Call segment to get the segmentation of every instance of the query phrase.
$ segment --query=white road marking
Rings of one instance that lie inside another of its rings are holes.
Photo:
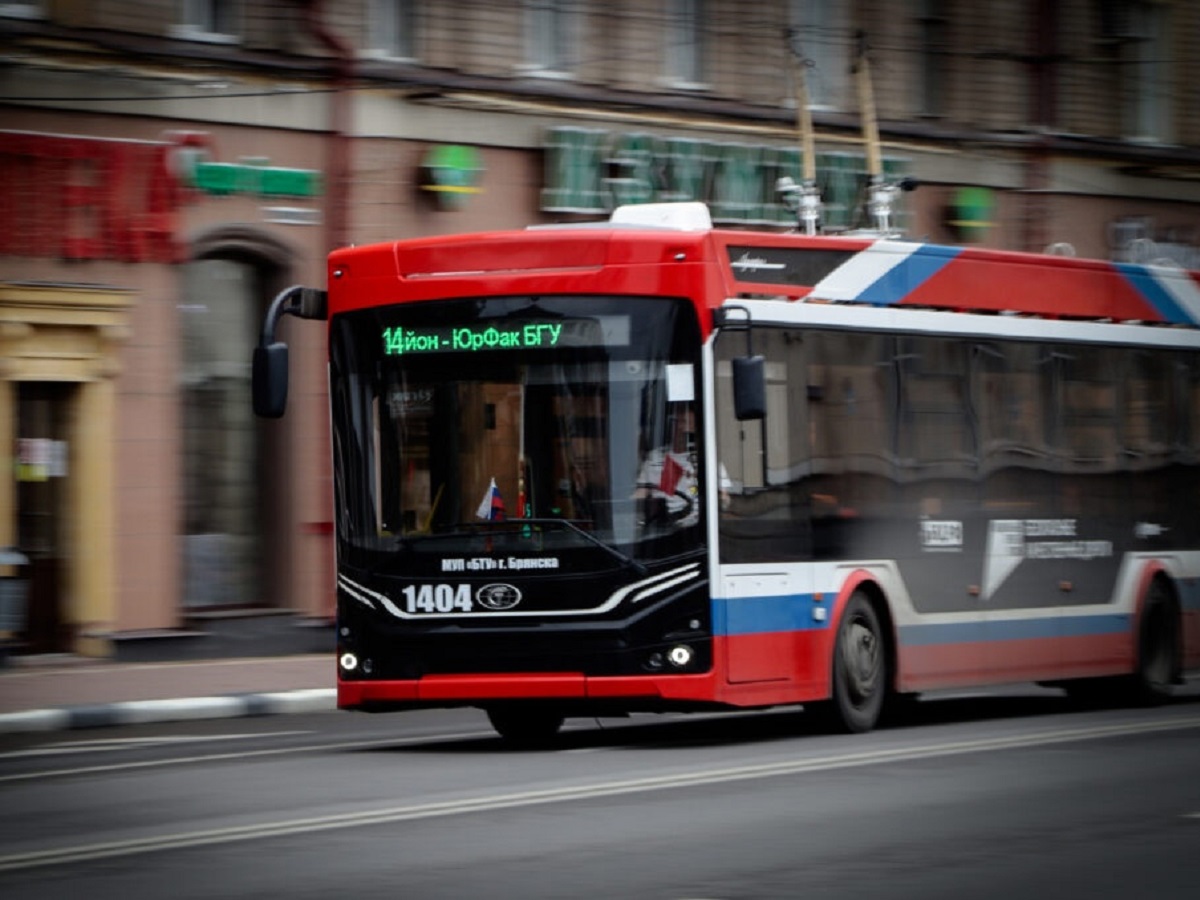
[[[259,757],[265,757],[317,751],[359,749],[368,749],[376,747],[401,746],[451,740],[477,739],[483,737],[495,737],[495,731],[483,731],[413,737],[311,744],[301,746],[209,754],[169,759],[107,764],[0,776],[0,783],[26,781],[120,771]]]
[[[29,749],[0,753],[0,759],[74,754],[92,752],[101,752],[214,741],[231,741],[265,737],[279,737],[312,734],[312,730],[294,730],[258,733],[246,733],[211,735],[150,736],[100,739],[57,743]]]
[[[387,807],[378,809],[110,841],[42,849],[0,856],[0,872],[156,852],[341,829],[615,796],[875,765],[895,762],[1046,745],[1200,727],[1200,716],[1176,719],[1047,731],[1038,733],[839,754],[824,757],[703,770],[632,779],[469,798],[445,802]]]

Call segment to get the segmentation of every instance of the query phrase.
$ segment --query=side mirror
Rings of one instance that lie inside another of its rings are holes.
[[[252,387],[253,409],[257,416],[269,418],[280,418],[284,413],[286,407],[288,390],[288,348],[285,343],[276,342],[263,346],[255,347],[252,360]]]
[[[283,314],[310,319],[328,319],[327,292],[293,285],[279,293],[269,306],[265,315],[260,338],[252,356],[252,397],[254,414],[261,417],[278,418],[283,415],[286,407],[288,390],[288,346],[275,340],[276,327]]]
[[[765,370],[764,356],[759,355],[734,358],[731,362],[732,368],[734,409],[736,419],[740,421],[765,418],[766,409]]]

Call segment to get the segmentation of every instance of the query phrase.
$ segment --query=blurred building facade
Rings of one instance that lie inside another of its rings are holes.
[[[898,222],[917,239],[1138,261],[1163,258],[1200,269],[1200,6],[1187,0],[892,0],[770,0],[752,5],[732,0],[263,0],[0,0],[0,443],[13,476],[0,478],[0,546],[17,545],[32,559],[26,649],[107,655],[276,652],[308,646],[297,623],[326,623],[334,607],[323,329],[299,322],[284,326],[293,351],[290,412],[281,422],[255,422],[249,411],[249,358],[266,303],[289,283],[324,286],[326,251],[347,243],[602,217],[618,202],[705,199],[720,224],[790,228],[795,220],[774,190],[780,175],[800,176],[795,71],[801,70],[815,127],[815,166],[830,231],[865,225],[863,109],[875,110],[885,174],[921,183],[902,203]],[[852,69],[869,60],[873,97],[861,96]]]

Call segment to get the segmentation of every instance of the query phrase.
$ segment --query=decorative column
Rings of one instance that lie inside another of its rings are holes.
[[[129,334],[130,291],[107,287],[45,284],[0,284],[0,437],[9,466],[0,476],[0,545],[16,541],[16,496],[12,463],[18,384],[35,381],[76,384],[69,411],[73,422],[69,435],[68,500],[62,513],[71,541],[60,605],[74,640],[73,652],[95,656],[108,655],[112,650],[109,636],[116,619],[115,477],[116,377],[120,370],[120,348]]]
[[[9,380],[4,370],[8,340],[5,326],[0,324],[0,547],[14,545],[16,536],[15,471],[15,439],[14,429],[16,410],[15,383]],[[15,574],[0,567],[0,577]]]

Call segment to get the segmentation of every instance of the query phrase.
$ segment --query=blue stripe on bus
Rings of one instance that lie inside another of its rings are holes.
[[[1116,263],[1116,268],[1131,284],[1159,313],[1166,321],[1175,324],[1196,324],[1191,317],[1159,283],[1144,266],[1125,263]]]
[[[901,646],[925,646],[947,644],[974,643],[983,640],[983,623],[978,621],[955,623],[914,625],[900,627],[898,636]]]
[[[1083,637],[1125,633],[1132,627],[1129,613],[1041,618],[989,620],[904,626],[899,629],[899,642],[905,646],[918,646],[1063,637]],[[814,602],[812,593],[736,598],[714,598],[714,633],[720,636],[733,636],[829,628],[827,605]],[[826,618],[818,618],[823,612]]]
[[[903,646],[923,646],[974,642],[1040,639],[1063,637],[1083,637],[1126,633],[1130,628],[1130,616],[1126,614],[1106,614],[1106,615],[994,620],[958,623],[913,625],[900,628],[899,640]]]
[[[942,247],[931,247],[926,245],[919,248],[859,293],[855,299],[876,305],[889,305],[901,302],[950,262],[962,251],[958,248]]]
[[[714,633],[720,636],[732,636],[791,631],[822,629],[828,627],[828,622],[815,618],[814,613],[818,609],[828,615],[824,605],[814,602],[812,594],[797,594],[753,597],[727,598],[714,598]]]

